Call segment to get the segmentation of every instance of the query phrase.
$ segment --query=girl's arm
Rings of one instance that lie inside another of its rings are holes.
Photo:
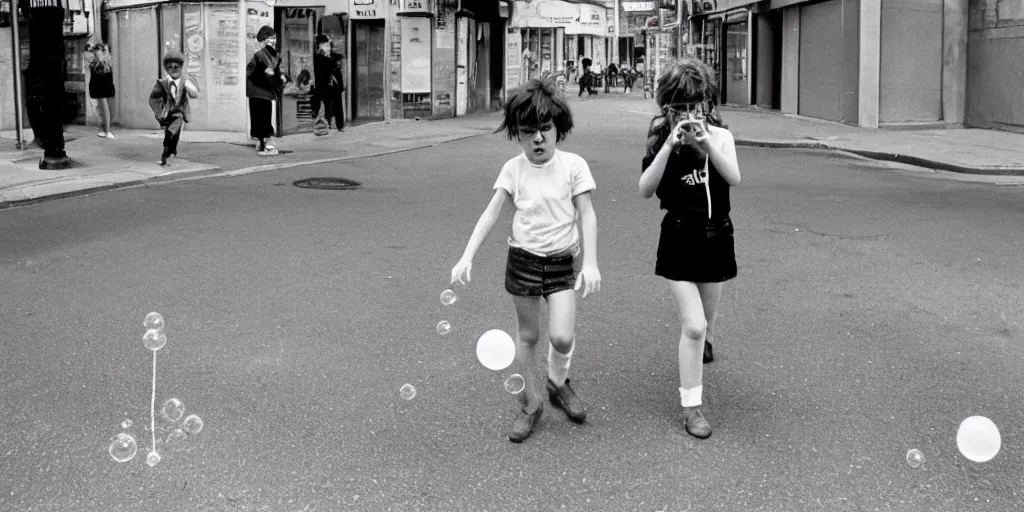
[[[640,178],[639,185],[639,192],[643,198],[650,198],[656,191],[664,174],[665,168],[674,146],[678,140],[673,129],[673,135],[664,143],[652,162],[643,172]]]
[[[720,145],[713,143],[709,140],[702,144],[719,173],[731,186],[736,186],[740,183],[741,179],[735,147],[734,137],[728,129],[718,129],[717,132],[721,134],[724,139]]]
[[[477,251],[492,229],[498,219],[505,201],[509,198],[508,192],[502,189],[496,191],[476,224],[469,241],[461,258],[452,271],[452,283],[467,284],[471,279],[471,274],[472,261]]]
[[[598,268],[596,250],[597,225],[596,216],[592,204],[591,193],[585,192],[574,197],[573,201],[579,216],[583,242],[583,267],[575,287],[578,291],[582,280],[584,287],[583,297],[590,293],[595,293],[600,290],[601,276]]]

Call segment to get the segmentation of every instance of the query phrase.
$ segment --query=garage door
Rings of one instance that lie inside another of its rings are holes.
[[[842,121],[843,93],[843,66],[844,50],[843,43],[842,0],[832,0],[825,2],[803,5],[800,14],[799,100],[798,114],[805,116],[836,121]]]

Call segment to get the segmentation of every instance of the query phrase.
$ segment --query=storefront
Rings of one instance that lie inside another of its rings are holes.
[[[578,68],[581,55],[607,66],[608,55],[608,23],[606,9],[602,4],[574,3],[556,0],[547,2],[532,2],[514,1],[506,44],[510,53],[507,59],[509,81],[513,83],[512,76],[519,78],[516,85],[532,78],[538,78],[565,68],[568,60],[572,60]],[[512,47],[521,53],[514,60],[511,55]]]
[[[367,122],[384,120],[386,115],[387,99],[385,88],[385,75],[388,69],[389,40],[386,23],[389,5],[387,0],[351,0],[351,56],[349,66],[351,79],[348,83],[348,104],[352,105],[351,119],[355,122]]]

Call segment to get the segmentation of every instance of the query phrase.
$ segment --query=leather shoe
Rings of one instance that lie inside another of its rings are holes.
[[[705,341],[703,353],[703,363],[706,364],[712,362],[714,359],[711,341]]]
[[[685,418],[685,430],[691,435],[700,439],[706,439],[712,435],[712,431],[710,425],[702,414],[699,407],[684,407],[683,410]]]
[[[514,422],[511,430],[508,435],[509,440],[514,443],[521,443],[530,436],[543,412],[543,405],[542,403],[537,406],[536,412],[528,413],[525,405],[520,411],[519,414]]]
[[[587,413],[584,404],[575,393],[570,386],[570,379],[566,379],[565,383],[560,387],[556,388],[550,377],[547,381],[547,389],[549,394],[549,398],[552,404],[564,410],[572,421],[577,423],[581,423],[586,419]]]

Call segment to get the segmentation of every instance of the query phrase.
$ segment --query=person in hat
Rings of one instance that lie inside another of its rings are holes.
[[[314,86],[312,102],[312,106],[314,117],[319,116],[321,106],[323,110],[323,116],[329,126],[333,116],[338,131],[344,131],[344,106],[341,94],[345,91],[344,77],[340,63],[343,56],[332,51],[332,45],[328,35],[320,34],[315,37],[315,50],[313,66],[314,70]]]
[[[162,155],[160,161],[160,165],[167,165],[170,156],[177,156],[177,148],[183,126],[188,120],[190,111],[189,98],[198,98],[198,89],[192,81],[187,78],[183,77],[184,56],[180,51],[170,50],[164,56],[162,62],[167,75],[163,78],[157,80],[151,93],[149,103],[158,122],[165,131]]]
[[[281,61],[276,48],[276,32],[270,26],[262,26],[257,33],[257,40],[264,46],[255,53],[246,68],[246,95],[248,99],[250,119],[250,135],[258,140],[258,154],[262,156],[277,155],[277,150],[267,141],[274,135],[275,131],[272,121],[273,104],[282,92],[287,78],[281,69]]]

